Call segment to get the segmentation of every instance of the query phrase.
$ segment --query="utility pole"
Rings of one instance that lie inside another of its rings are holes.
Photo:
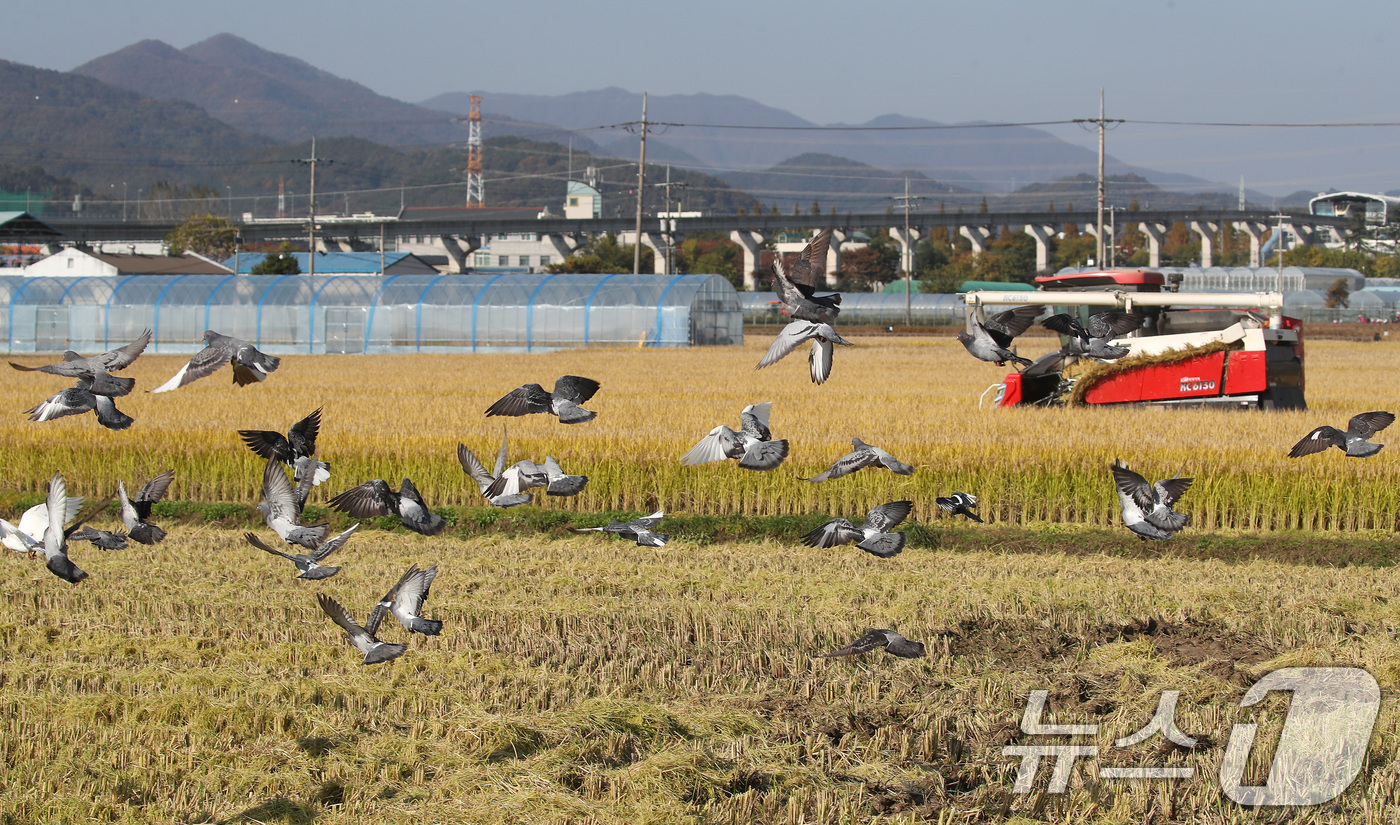
[[[1275,232],[1275,245],[1278,256],[1278,263],[1276,285],[1276,289],[1281,295],[1283,292],[1283,271],[1284,265],[1283,261],[1284,239],[1283,220],[1289,216],[1280,212],[1280,213],[1270,217],[1277,219],[1277,224]]]
[[[315,136],[311,140],[311,157],[303,159],[294,159],[293,162],[308,165],[310,169],[310,188],[308,218],[308,275],[314,276],[316,246],[315,237],[315,200],[316,168],[317,162],[329,164],[335,161],[320,158],[316,157],[315,144]]]
[[[672,212],[671,187],[685,188],[689,184],[683,183],[671,183],[671,165],[666,166],[667,173],[665,182],[659,185],[665,188],[665,213],[666,217],[662,219],[661,227],[666,239],[665,257],[666,274],[672,274],[675,245],[674,231],[675,227],[675,216]]]
[[[1097,225],[1096,263],[1100,267],[1104,267],[1105,243],[1104,233],[1105,183],[1105,132],[1107,124],[1118,124],[1124,121],[1106,119],[1104,105],[1104,92],[1101,86],[1100,95],[1100,111],[1097,119],[1075,119],[1074,122],[1082,125],[1092,123],[1097,125],[1098,133],[1097,211]]]
[[[906,325],[912,325],[912,273],[915,257],[915,245],[910,233],[910,212],[914,202],[925,199],[921,196],[910,196],[909,191],[909,180],[907,175],[904,180],[905,191],[903,197],[893,196],[892,200],[902,200],[904,213],[904,241],[901,252],[901,261],[905,276],[906,298]]]
[[[634,253],[634,275],[640,274],[642,221],[643,215],[643,196],[645,180],[646,135],[648,130],[647,113],[647,92],[644,91],[640,137],[640,154],[638,172],[636,215],[635,227],[636,231]]]

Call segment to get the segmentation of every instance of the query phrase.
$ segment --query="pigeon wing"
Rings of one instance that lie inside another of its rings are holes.
[[[762,369],[775,363],[790,354],[802,343],[810,337],[816,325],[802,321],[795,321],[788,324],[779,334],[758,364],[755,369]]]
[[[1023,305],[996,314],[987,319],[984,325],[989,332],[1001,333],[1007,337],[1007,343],[1013,338],[1025,332],[1044,309],[1042,305]]]
[[[363,628],[356,623],[343,606],[327,594],[321,593],[317,595],[317,600],[325,614],[350,635],[352,642],[355,642],[357,637],[367,637],[371,635],[367,628]],[[359,646],[358,641],[355,646]]]
[[[275,461],[268,461],[265,466],[262,490],[263,499],[269,506],[271,517],[281,518],[293,524],[298,524],[300,509],[297,505],[296,491],[281,464]]]
[[[491,475],[469,449],[459,442],[457,453],[458,460],[464,472],[476,482],[484,494],[495,479]]]
[[[834,347],[831,341],[821,337],[817,337],[812,339],[812,346],[809,355],[809,365],[811,378],[814,384],[821,385],[828,379],[831,373],[833,362]]]
[[[121,412],[116,406],[111,397],[102,395],[94,395],[94,411],[98,421],[102,426],[115,431],[127,430],[134,422],[133,418]]]
[[[438,570],[436,566],[423,570],[418,569],[415,565],[404,575],[396,587],[397,591],[395,601],[409,614],[417,616],[428,597],[430,587],[437,574]]]
[[[741,414],[741,429],[744,434],[766,442],[771,436],[769,423],[772,401],[747,406]]]
[[[1084,328],[1072,315],[1062,313],[1050,316],[1043,321],[1041,326],[1072,338],[1084,339],[1088,337]]]
[[[218,335],[203,349],[197,353],[170,379],[164,384],[149,392],[160,393],[175,390],[201,378],[214,374],[232,358],[234,350],[226,342],[230,340]]]
[[[774,258],[774,268],[775,276],[773,282],[774,291],[784,303],[790,307],[797,307],[805,297],[811,294],[810,288],[805,294],[801,288],[788,277],[784,269],[780,255]]]
[[[881,532],[869,537],[862,538],[857,544],[859,548],[878,557],[889,558],[899,554],[904,548],[906,541],[906,537],[904,533]]]
[[[309,554],[312,560],[319,563],[326,559],[331,554],[345,545],[360,525],[356,524],[334,537],[323,542],[316,550]]]
[[[1155,499],[1153,487],[1148,483],[1144,477],[1122,465],[1116,463],[1110,467],[1116,486],[1121,493],[1127,496],[1141,509],[1145,512],[1150,512],[1155,506]]]
[[[317,408],[313,412],[297,422],[289,429],[287,441],[295,457],[312,456],[316,451],[315,443],[319,433],[322,408]]]
[[[808,533],[804,539],[804,544],[811,547],[822,548],[827,548],[862,539],[864,535],[847,520],[840,517],[829,521]]]
[[[290,462],[293,457],[292,447],[288,440],[280,433],[273,431],[251,430],[239,430],[239,434],[247,447],[257,455],[265,459],[283,462]]]
[[[840,458],[827,470],[807,480],[818,483],[848,475],[867,466],[876,461],[877,457],[872,450],[858,449]]]
[[[66,416],[82,414],[95,408],[97,396],[80,388],[68,388],[25,411],[31,421],[47,421]]]
[[[141,355],[152,340],[152,329],[146,329],[136,340],[122,347],[114,349],[93,357],[102,367],[109,371],[119,371],[130,365]]]
[[[151,479],[141,487],[136,496],[136,502],[148,505],[142,519],[149,515],[149,505],[159,502],[163,498],[175,476],[175,470],[171,468],[161,473]]]
[[[585,403],[594,396],[600,387],[598,382],[585,377],[570,375],[564,375],[556,380],[553,395],[564,398],[576,404],[581,404]]]
[[[408,478],[403,478],[399,493],[399,513],[403,520],[405,526],[423,535],[434,536],[442,532],[447,526],[446,518],[430,512],[416,487]]]
[[[1373,411],[1359,414],[1349,419],[1348,432],[1368,440],[1373,434],[1386,428],[1394,422],[1395,416],[1389,412],[1381,411]]]
[[[356,518],[366,518],[396,514],[397,507],[394,493],[383,479],[373,479],[343,492],[327,501],[329,505]]]
[[[1289,452],[1289,457],[1295,458],[1320,452],[1334,446],[1345,449],[1346,434],[1330,426],[1323,426],[1315,429],[1296,444]]]
[[[254,534],[250,532],[245,532],[244,537],[249,544],[270,554],[284,558],[295,563],[296,559],[290,555],[275,549],[265,543]]]
[[[546,413],[552,409],[552,395],[539,384],[533,383],[516,388],[492,404],[484,413],[488,416],[521,416],[534,413]]]
[[[848,645],[835,651],[823,655],[823,657],[841,657],[861,654],[886,647],[888,641],[884,630],[871,629],[865,635]]]
[[[1174,477],[1170,479],[1160,480],[1153,487],[1158,499],[1170,508],[1188,490],[1194,479]]]
[[[888,641],[886,647],[887,652],[901,658],[921,658],[927,654],[923,643],[910,640],[890,630],[888,634]]]
[[[744,469],[759,471],[766,471],[774,469],[783,463],[789,452],[789,441],[783,440],[753,442],[745,451],[743,457],[739,462],[739,466]]]
[[[911,475],[915,472],[915,468],[909,464],[903,463],[887,452],[879,450],[876,454],[880,464],[896,474],[901,475]]]
[[[1130,313],[1114,310],[1093,314],[1088,320],[1087,329],[1089,337],[1108,340],[1122,336],[1141,328],[1145,320],[1144,316],[1137,313]]]
[[[892,528],[904,521],[912,510],[912,502],[908,500],[900,500],[881,504],[871,509],[868,514],[863,526],[883,532],[887,532]]]
[[[737,434],[725,425],[720,425],[704,437],[679,460],[682,465],[689,466],[724,460],[739,446],[739,440]]]
[[[818,281],[825,271],[832,231],[829,227],[820,231],[800,252],[793,264],[790,279],[803,296],[809,298],[814,294]]]

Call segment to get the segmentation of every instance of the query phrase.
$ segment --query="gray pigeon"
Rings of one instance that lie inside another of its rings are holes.
[[[240,387],[253,383],[265,381],[268,374],[276,370],[280,363],[280,358],[263,353],[247,342],[209,330],[204,333],[205,347],[194,355],[175,375],[164,384],[148,392],[159,393],[175,390],[216,372],[226,363],[231,363],[233,371],[233,381]]]
[[[819,296],[814,295],[818,279],[824,272],[832,230],[828,228],[822,230],[805,246],[794,262],[790,273],[785,271],[781,255],[775,257],[773,290],[789,308],[791,318],[829,325],[833,324],[840,311],[841,294],[837,293]]]
[[[1070,314],[1055,314],[1042,322],[1042,326],[1066,336],[1067,340],[1061,352],[1066,355],[1083,355],[1102,360],[1112,360],[1126,356],[1130,352],[1130,348],[1112,345],[1110,341],[1141,328],[1145,319],[1141,314],[1113,310],[1091,315],[1086,327]]]
[[[395,493],[384,480],[376,478],[341,493],[329,500],[329,505],[356,518],[363,518],[398,515],[404,526],[423,535],[436,536],[448,526],[446,519],[429,511],[417,489],[409,479],[403,478],[399,492]]]
[[[755,368],[762,369],[775,363],[788,355],[804,342],[811,341],[812,347],[809,356],[809,365],[812,382],[820,385],[829,378],[833,363],[834,344],[853,346],[851,342],[843,339],[830,324],[799,320],[791,322],[783,329]]]
[[[337,574],[341,568],[337,566],[324,566],[320,564],[331,554],[346,544],[351,536],[358,527],[357,523],[342,533],[327,540],[308,554],[287,554],[270,547],[251,532],[245,532],[245,540],[253,546],[268,553],[292,561],[299,571],[297,578],[309,580],[318,580],[327,579]]]
[[[1032,361],[1015,355],[1008,349],[1013,339],[1026,331],[1044,308],[1039,305],[1025,305],[994,314],[983,323],[974,321],[973,333],[963,332],[958,334],[957,338],[973,356],[981,360],[995,363],[999,366],[1004,366],[1006,361],[1011,361],[1022,367],[1032,366]]]
[[[298,482],[306,472],[313,472],[312,485],[318,485],[329,478],[330,465],[316,460],[316,442],[321,422],[321,407],[292,425],[285,437],[277,431],[251,430],[239,430],[239,434],[249,449],[264,459],[279,461],[294,469],[293,479]]]
[[[906,536],[902,533],[891,532],[892,528],[901,523],[908,515],[912,508],[912,501],[901,500],[878,505],[870,510],[863,524],[859,528],[844,518],[834,519],[810,532],[803,541],[805,545],[818,548],[827,548],[855,542],[860,549],[882,558],[888,558],[900,553],[905,546]]]
[[[135,361],[151,341],[152,331],[148,328],[135,341],[122,347],[89,357],[84,357],[70,350],[64,353],[62,362],[38,367],[31,367],[9,362],[14,369],[22,371],[36,371],[73,378],[83,379],[88,382],[86,389],[93,394],[111,397],[120,397],[129,394],[134,387],[135,379],[112,376],[111,372],[120,371]]]
[[[418,615],[429,594],[429,589],[438,572],[436,565],[424,571],[413,565],[385,596],[379,603],[379,607],[387,608],[409,632],[435,636],[440,634],[442,627],[442,621],[426,619]]]
[[[1384,429],[1394,422],[1395,416],[1387,411],[1372,411],[1359,414],[1351,418],[1346,432],[1327,426],[1318,427],[1296,444],[1289,453],[1289,457],[1295,458],[1320,452],[1334,446],[1343,450],[1348,457],[1369,457],[1379,452],[1384,445],[1372,443],[1370,439],[1374,434]]]
[[[1116,460],[1110,467],[1118,493],[1125,525],[1142,539],[1166,540],[1189,523],[1190,514],[1173,512],[1172,506],[1189,488],[1194,479],[1176,476],[1151,484],[1141,475],[1128,469],[1121,461]]]
[[[903,658],[921,658],[927,654],[923,643],[909,640],[893,630],[883,629],[869,629],[865,635],[851,644],[830,653],[822,654],[825,658],[858,655],[882,648],[893,655]]]
[[[263,499],[257,506],[267,526],[286,542],[314,551],[326,541],[329,528],[327,523],[311,526],[301,525],[301,516],[305,498],[305,489],[309,489],[309,479],[305,478],[294,488],[280,462],[270,459],[265,466],[262,493]]]
[[[557,461],[552,456],[546,456],[543,468],[547,478],[546,491],[547,495],[562,497],[568,497],[577,495],[583,490],[587,483],[588,477],[584,475],[565,474]]]
[[[127,534],[121,531],[108,531],[89,527],[85,527],[69,535],[69,541],[87,541],[104,550],[119,550],[126,549],[128,545]]]
[[[669,537],[665,534],[653,532],[664,516],[664,511],[659,510],[649,516],[641,517],[628,522],[610,521],[607,526],[584,528],[570,527],[573,532],[582,533],[598,531],[614,533],[626,539],[634,540],[638,546],[660,547],[665,545]]]
[[[166,538],[166,531],[148,521],[153,505],[162,499],[173,480],[176,471],[172,468],[159,474],[144,484],[139,490],[134,501],[128,498],[123,481],[119,481],[118,492],[121,509],[121,519],[130,539],[142,544],[153,545]]]
[[[496,480],[504,474],[507,457],[507,437],[504,428],[502,443],[495,465],[494,473],[488,472],[474,454],[460,442],[456,451],[462,470],[477,483],[484,498],[494,506],[504,508],[530,503],[531,497],[525,493],[493,496],[488,492]]]
[[[25,411],[31,421],[43,422],[62,417],[94,411],[99,423],[106,428],[118,431],[128,429],[135,420],[119,410],[110,396],[96,393],[91,390],[92,381],[83,377],[74,388],[66,389]]]
[[[342,605],[324,593],[319,593],[316,599],[325,613],[346,632],[351,643],[364,654],[363,664],[370,665],[395,659],[402,655],[406,650],[406,645],[402,644],[381,642],[375,635],[387,610],[383,604],[375,604],[364,627],[357,624]]]
[[[690,466],[733,458],[739,460],[739,467],[749,470],[762,471],[772,470],[781,465],[789,453],[789,442],[785,440],[772,440],[769,425],[769,419],[772,401],[746,406],[741,413],[741,432],[736,432],[723,424],[715,428],[679,460],[682,465]]]
[[[486,416],[520,416],[537,413],[547,413],[557,416],[561,423],[574,424],[593,420],[598,413],[581,407],[600,389],[599,383],[591,379],[566,374],[556,380],[553,391],[547,391],[539,384],[526,384],[510,392],[487,408]]]
[[[837,460],[831,467],[822,473],[807,480],[816,483],[822,482],[847,475],[869,466],[882,466],[899,475],[911,475],[916,470],[912,466],[899,461],[886,451],[868,444],[856,436],[852,439],[853,451]]]
[[[970,494],[955,492],[951,496],[935,498],[935,503],[945,512],[954,516],[961,514],[970,520],[980,523],[984,521],[974,510],[979,506],[978,498]]]

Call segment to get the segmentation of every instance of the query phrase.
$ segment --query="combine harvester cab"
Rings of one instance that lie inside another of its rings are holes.
[[[1010,373],[998,387],[995,406],[1070,404],[1219,404],[1266,409],[1305,409],[1302,329],[1300,321],[1282,315],[1282,293],[1183,293],[1165,290],[1166,278],[1151,270],[1113,270],[1037,277],[1037,291],[1006,292],[975,290],[965,295],[969,326],[1008,306],[1042,303],[1049,314],[1068,313],[1085,323],[1091,314],[1114,309],[1141,314],[1146,318],[1143,328],[1112,343],[1130,348],[1130,354],[1111,363],[1060,355],[1058,350],[1044,356],[1022,372]]]

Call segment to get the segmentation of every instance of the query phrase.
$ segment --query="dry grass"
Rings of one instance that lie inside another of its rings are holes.
[[[1320,423],[1344,426],[1350,415],[1394,402],[1382,389],[1400,385],[1400,361],[1387,343],[1310,342],[1308,346],[1308,411],[1257,414],[1228,410],[1105,409],[977,410],[976,397],[1004,371],[970,358],[954,340],[866,338],[839,353],[833,380],[813,387],[800,353],[762,372],[752,370],[768,340],[752,337],[743,348],[688,350],[592,350],[544,354],[289,357],[265,385],[238,390],[224,373],[167,395],[132,394],[121,403],[138,421],[127,433],[106,432],[88,415],[35,425],[16,413],[0,429],[0,452],[6,471],[0,489],[39,495],[54,469],[64,472],[74,490],[110,490],[119,476],[130,482],[176,466],[175,500],[256,502],[259,460],[241,446],[235,429],[284,428],[320,404],[325,406],[321,452],[334,467],[333,492],[372,477],[413,477],[431,504],[477,504],[480,500],[453,458],[459,439],[489,461],[507,423],[515,458],[555,455],[567,470],[593,478],[583,496],[542,505],[591,511],[624,509],[726,514],[852,513],[898,497],[916,501],[915,519],[932,520],[935,496],[960,489],[981,496],[988,519],[1009,524],[1072,523],[1105,526],[1117,523],[1117,507],[1105,465],[1119,456],[1145,475],[1165,478],[1178,470],[1198,480],[1181,504],[1204,530],[1396,530],[1400,485],[1393,449],[1367,461],[1348,460],[1337,451],[1297,461],[1285,457],[1290,445]],[[736,425],[743,405],[772,399],[774,436],[791,440],[793,454],[780,470],[765,474],[738,472],[730,464],[682,468],[677,459],[717,423]],[[526,380],[545,384],[566,372],[596,377],[604,386],[590,406],[601,413],[595,422],[567,427],[546,416],[488,420],[481,413],[496,398]],[[856,434],[920,468],[908,479],[868,471],[823,486],[804,482],[847,451]],[[0,371],[0,385],[16,411],[63,386],[56,377]],[[145,356],[128,371],[143,389],[157,385],[178,368],[180,358]]]

